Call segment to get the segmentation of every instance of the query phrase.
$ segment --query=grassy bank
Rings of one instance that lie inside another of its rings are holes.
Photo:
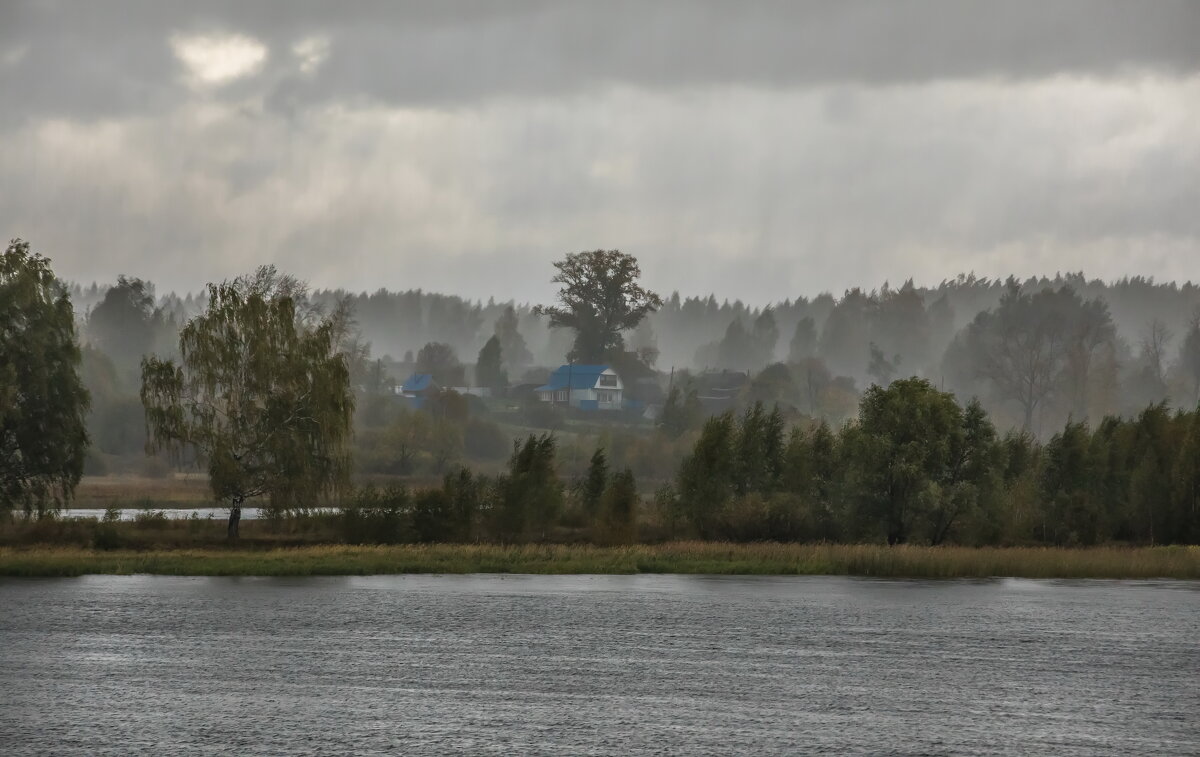
[[[1001,576],[1037,578],[1165,578],[1200,579],[1200,547],[1123,548],[1111,547],[1084,549],[1028,548],[890,547],[870,545],[731,544],[692,542],[608,548],[576,545],[540,545],[314,546],[269,549],[223,548],[133,551],[107,551],[66,547],[0,548],[0,576],[73,576],[90,574],[245,575],[277,576],[448,573],[619,574],[652,573],[772,575],[849,575],[882,577],[977,578]]]

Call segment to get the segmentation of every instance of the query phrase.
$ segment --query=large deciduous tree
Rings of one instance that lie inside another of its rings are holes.
[[[348,449],[354,403],[345,356],[337,351],[335,320],[303,306],[306,289],[292,278],[278,274],[273,267],[261,267],[255,274],[209,286],[208,311],[192,320],[180,331],[180,362],[149,357],[143,363],[141,396],[145,407],[150,446],[178,452],[191,445],[207,463],[213,496],[230,504],[229,536],[236,539],[243,502],[253,497],[268,496],[273,509],[304,508],[346,484],[350,468]]]
[[[644,317],[662,305],[658,295],[641,287],[638,281],[641,272],[635,257],[616,250],[597,250],[570,254],[553,264],[558,271],[551,281],[562,285],[558,295],[559,306],[537,306],[533,312],[550,317],[550,327],[574,329],[575,333],[574,345],[568,356],[570,360],[586,363],[599,363],[607,360],[612,352],[622,350],[624,346],[623,332],[635,328]]]
[[[417,353],[415,371],[420,374],[428,374],[432,376],[434,381],[443,386],[462,386],[465,382],[465,368],[461,363],[453,347],[446,343],[440,342],[431,342],[424,345]]]
[[[1188,390],[1187,402],[1193,405],[1200,404],[1200,310],[1193,315],[1184,337],[1179,357],[1179,368]]]
[[[79,376],[80,352],[75,333],[74,315],[68,294],[51,270],[48,259],[30,252],[28,243],[15,238],[0,258],[0,514],[19,505],[27,513],[42,513],[70,499],[81,476],[88,439],[85,419],[90,400]]]
[[[1024,431],[1032,431],[1036,414],[1049,399],[1059,393],[1075,416],[1085,418],[1092,362],[1097,348],[1114,340],[1114,331],[1107,307],[1098,300],[1085,301],[1071,288],[1047,289],[1031,294],[1021,292],[1018,284],[1010,278],[1007,290],[995,310],[981,312],[967,328],[957,347],[974,368],[977,377],[988,382],[999,399],[1016,402],[1021,407]]]
[[[952,395],[939,391],[924,379],[912,378],[895,381],[888,387],[872,386],[862,397],[858,425],[847,431],[849,459],[863,514],[874,524],[882,525],[888,544],[904,543],[910,539],[915,524],[928,516],[927,509],[940,506],[937,501],[956,483],[952,476],[958,451],[964,443],[963,414]]]
[[[118,370],[122,383],[129,387],[130,393],[136,389],[137,373],[142,357],[154,351],[155,341],[166,325],[163,313],[156,309],[153,286],[143,280],[121,275],[116,284],[106,291],[103,299],[89,313],[86,330],[90,343],[111,358]]]

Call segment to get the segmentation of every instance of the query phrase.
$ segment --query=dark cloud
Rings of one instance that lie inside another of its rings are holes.
[[[1064,73],[1105,76],[1148,70],[1172,74],[1200,72],[1200,4],[1187,0],[1111,0],[866,2],[626,2],[373,2],[205,3],[153,0],[88,3],[27,0],[0,4],[0,90],[5,94],[5,114],[52,114],[88,117],[143,111],[169,105],[186,96],[178,86],[180,68],[166,40],[174,33],[219,31],[250,35],[269,46],[269,61],[257,84],[273,106],[286,110],[318,103],[364,99],[392,104],[452,104],[505,96],[558,95],[616,83],[655,89],[734,85],[781,87],[850,83],[875,85],[986,77],[1023,79]],[[297,75],[290,50],[297,40],[316,33],[329,39],[328,60],[311,76]]]
[[[1200,279],[1200,43],[1200,2],[672,2],[175,2],[0,2],[0,232],[30,238],[68,278],[110,280],[118,271],[147,276],[167,288],[187,289],[272,261],[320,286],[423,288],[536,300],[548,296],[548,261],[570,250],[615,246],[639,255],[651,286],[765,300],[913,277],[928,283],[969,269],[997,277],[1083,269],[1102,278],[1138,272],[1163,278]],[[215,47],[234,51],[215,70],[196,65]]]

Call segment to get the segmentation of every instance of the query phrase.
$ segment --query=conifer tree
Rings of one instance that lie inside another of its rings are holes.
[[[590,519],[594,519],[599,513],[601,502],[608,484],[608,466],[606,457],[603,447],[597,447],[590,460],[589,466],[581,487],[581,500],[585,512]]]
[[[485,344],[478,354],[475,371],[475,378],[478,385],[490,389],[494,392],[500,392],[508,386],[508,378],[503,367],[503,358],[500,341],[497,336],[492,336]]]
[[[691,454],[683,460],[678,477],[678,490],[681,504],[691,524],[701,538],[710,538],[715,535],[719,517],[734,492],[735,465],[734,461],[736,433],[734,416],[729,412],[708,419]]]
[[[605,525],[605,537],[608,542],[614,544],[630,544],[635,540],[638,497],[635,479],[631,470],[627,468],[614,475],[603,496],[603,506]]]

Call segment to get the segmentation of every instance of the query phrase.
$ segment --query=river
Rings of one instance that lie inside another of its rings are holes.
[[[832,577],[520,576],[408,576],[282,579],[96,576],[73,579],[0,579],[0,753],[7,755],[645,754],[815,754],[1200,755],[1200,584],[1180,582],[1044,581],[887,581]]]

